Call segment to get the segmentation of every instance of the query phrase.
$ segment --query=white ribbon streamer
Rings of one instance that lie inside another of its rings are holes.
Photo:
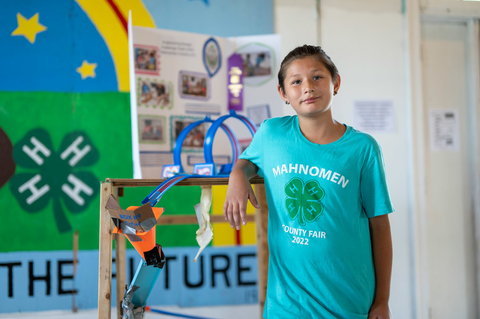
[[[197,218],[199,224],[199,228],[196,232],[196,239],[200,247],[194,260],[195,262],[205,247],[209,244],[213,237],[213,228],[210,222],[210,217],[209,213],[211,205],[212,199],[212,186],[201,186],[201,196],[200,203],[195,206],[195,210]]]

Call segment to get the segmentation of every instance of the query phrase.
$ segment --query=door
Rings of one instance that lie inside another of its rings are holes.
[[[437,22],[422,22],[421,32],[422,54],[424,132],[425,142],[426,210],[427,218],[426,235],[428,270],[429,318],[477,318],[476,304],[477,298],[476,258],[474,228],[474,203],[470,180],[473,176],[469,162],[472,157],[472,140],[469,134],[469,118],[472,114],[472,110],[469,106],[469,89],[468,76],[471,69],[468,57],[469,48],[467,23]]]

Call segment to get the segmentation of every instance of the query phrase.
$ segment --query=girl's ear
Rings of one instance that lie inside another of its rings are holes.
[[[287,96],[284,93],[280,85],[278,85],[277,88],[278,91],[280,96],[284,102],[288,100]]]
[[[339,74],[337,74],[337,78],[335,82],[334,80],[334,91],[337,92],[339,91],[340,86],[341,82],[341,78]]]

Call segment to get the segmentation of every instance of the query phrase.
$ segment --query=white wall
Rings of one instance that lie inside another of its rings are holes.
[[[390,307],[395,318],[413,318],[414,302],[411,214],[409,207],[408,189],[409,185],[408,151],[406,81],[406,43],[404,31],[404,16],[401,11],[401,1],[373,1],[321,0],[319,23],[312,18],[317,15],[316,1],[294,1],[276,0],[275,5],[275,31],[282,35],[283,56],[297,45],[310,44],[320,44],[337,66],[342,77],[342,86],[334,101],[333,112],[335,119],[353,126],[353,102],[361,100],[388,100],[393,102],[396,121],[396,133],[374,135],[383,147],[389,187],[396,212],[390,216],[394,246],[394,260]]]
[[[294,48],[306,44],[319,45],[319,24],[317,5],[317,0],[275,0],[274,5],[274,27],[275,33],[280,34],[282,39],[281,50],[282,54],[279,63],[282,61],[286,54]],[[295,113],[290,106],[284,105],[284,115],[294,115]]]

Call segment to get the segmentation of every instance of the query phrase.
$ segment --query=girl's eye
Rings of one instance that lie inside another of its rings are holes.
[[[315,75],[314,80],[317,80],[323,77],[320,76],[316,76]]]

